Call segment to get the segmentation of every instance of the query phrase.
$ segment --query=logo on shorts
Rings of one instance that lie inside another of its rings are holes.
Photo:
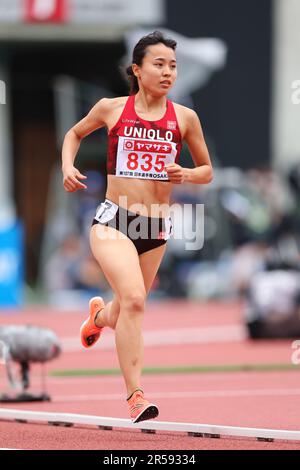
[[[172,130],[176,130],[176,121],[167,121],[167,129]]]

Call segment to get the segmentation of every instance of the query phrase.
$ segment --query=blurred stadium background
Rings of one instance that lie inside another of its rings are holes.
[[[177,93],[177,99],[195,109],[201,120],[215,170],[214,182],[208,186],[184,185],[174,188],[173,202],[205,204],[205,244],[200,251],[186,251],[182,241],[172,239],[149,299],[237,300],[246,299],[245,319],[253,336],[300,336],[299,317],[300,139],[300,110],[297,89],[300,84],[300,65],[299,61],[300,33],[298,22],[300,7],[299,0],[228,1],[212,0],[109,0],[0,0],[0,257],[0,312],[36,305],[50,305],[58,309],[86,308],[88,298],[96,293],[110,299],[109,287],[91,256],[87,236],[93,212],[106,193],[106,138],[104,130],[97,131],[83,141],[76,164],[88,177],[88,190],[74,194],[65,193],[62,186],[60,151],[64,133],[102,97],[124,95],[129,92],[120,67],[130,60],[128,48],[136,31],[163,29],[186,37],[179,57],[185,65],[180,72],[186,81],[186,90]],[[261,323],[269,316],[276,319],[277,325],[264,330]],[[182,165],[193,165],[188,150],[183,150]]]

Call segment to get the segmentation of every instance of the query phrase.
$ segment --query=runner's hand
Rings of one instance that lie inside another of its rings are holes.
[[[185,177],[184,168],[183,168],[179,165],[175,163],[173,163],[165,166],[165,171],[167,172],[169,180],[173,183],[176,184],[181,184],[185,181]]]
[[[87,186],[79,181],[79,179],[86,179],[87,177],[79,172],[80,171],[73,166],[72,166],[65,169],[63,169],[63,183],[64,189],[68,192],[74,192],[80,189],[85,189],[88,187]]]

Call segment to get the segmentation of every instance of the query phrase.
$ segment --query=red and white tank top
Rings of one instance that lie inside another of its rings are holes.
[[[179,158],[182,146],[182,139],[178,123],[173,104],[170,100],[167,100],[167,108],[165,114],[160,120],[154,121],[148,121],[140,118],[135,111],[135,95],[130,95],[127,100],[122,113],[117,123],[110,131],[108,135],[107,173],[122,177],[128,177],[164,181],[168,181],[168,176],[164,168],[165,165],[171,163],[179,163]]]

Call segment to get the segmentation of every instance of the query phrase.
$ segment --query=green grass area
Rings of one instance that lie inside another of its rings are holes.
[[[223,365],[191,366],[169,367],[148,367],[143,369],[143,374],[161,374],[194,373],[222,373],[231,372],[263,372],[286,371],[300,371],[300,365],[284,364],[239,364],[235,365]],[[100,376],[121,375],[120,369],[115,368],[113,369],[68,369],[54,370],[49,373],[50,376],[62,377],[89,376]]]

